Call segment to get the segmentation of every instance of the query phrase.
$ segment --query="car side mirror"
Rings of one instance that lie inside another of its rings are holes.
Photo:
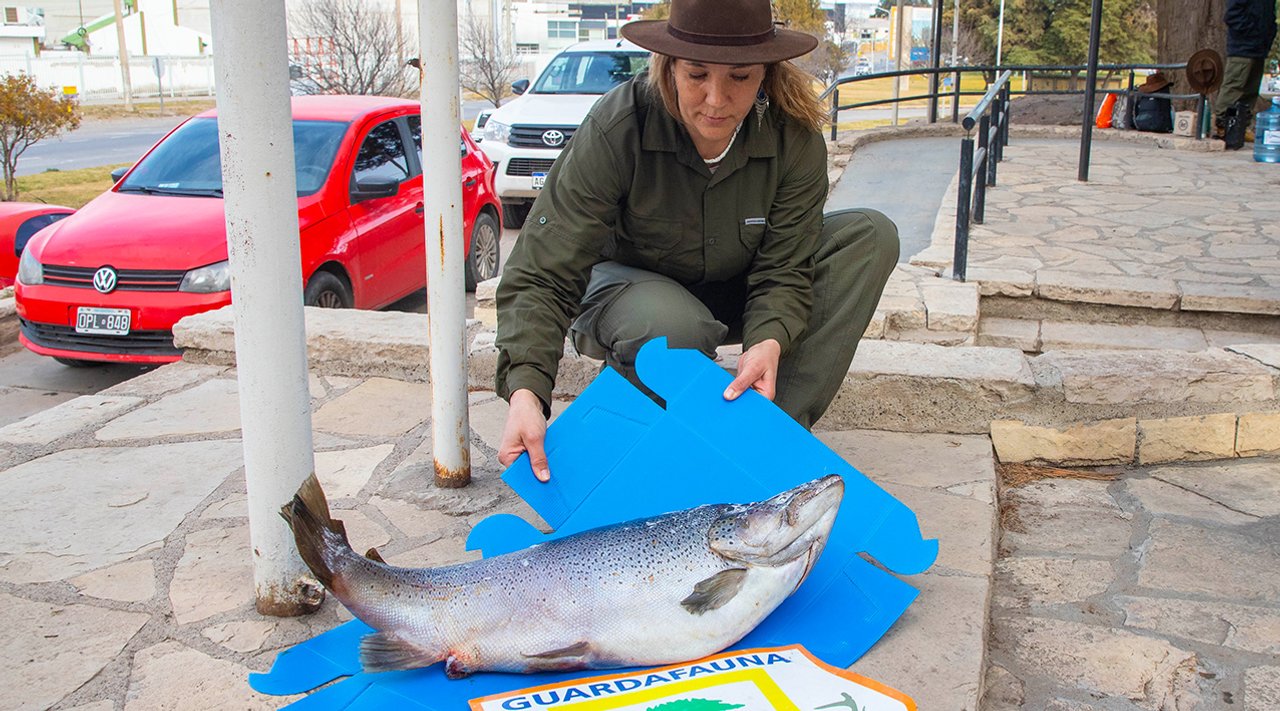
[[[530,83],[528,79],[521,79],[512,83],[511,87],[514,93],[518,95],[524,94],[528,89]]]
[[[393,196],[398,193],[400,182],[394,179],[380,178],[365,178],[357,181],[356,188],[352,194],[353,202]]]
[[[111,171],[110,176],[112,179],[113,184],[119,182],[124,175],[129,171],[129,167],[121,167]]]

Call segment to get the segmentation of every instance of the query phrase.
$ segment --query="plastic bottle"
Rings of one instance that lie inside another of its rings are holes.
[[[1254,159],[1259,162],[1280,163],[1280,96],[1274,96],[1270,109],[1257,115],[1255,129]]]

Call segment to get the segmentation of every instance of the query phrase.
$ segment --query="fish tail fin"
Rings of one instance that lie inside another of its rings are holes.
[[[324,493],[313,472],[302,484],[291,501],[282,507],[280,513],[293,531],[296,546],[301,557],[316,578],[326,588],[335,592],[335,582],[340,578],[336,570],[341,557],[354,555],[341,522],[332,519]]]

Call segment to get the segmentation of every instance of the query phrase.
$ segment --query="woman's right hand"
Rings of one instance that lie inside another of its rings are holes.
[[[544,446],[547,424],[541,400],[531,390],[521,389],[512,393],[509,401],[510,405],[498,454],[500,463],[507,467],[523,453],[528,452],[532,469],[538,481],[549,482],[550,476]]]

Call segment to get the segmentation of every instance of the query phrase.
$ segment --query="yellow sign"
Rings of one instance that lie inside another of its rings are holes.
[[[479,698],[470,702],[471,711],[734,711],[916,711],[916,704],[901,692],[854,673],[825,664],[798,645],[783,647],[729,652],[692,662],[644,671],[585,678]]]

